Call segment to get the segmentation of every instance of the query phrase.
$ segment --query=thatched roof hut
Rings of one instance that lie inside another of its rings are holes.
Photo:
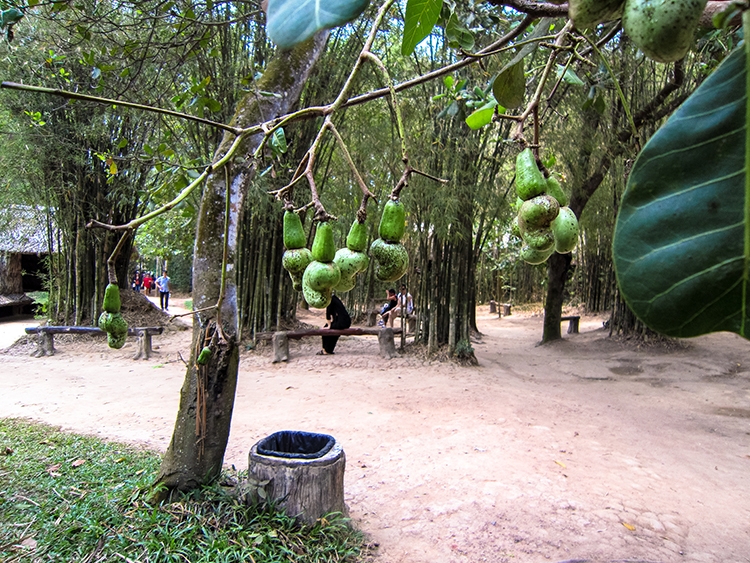
[[[54,238],[50,236],[51,230],[48,210],[40,207],[13,205],[0,210],[0,315],[17,314],[27,310],[33,301],[25,292],[43,290],[43,277],[45,270],[44,257],[54,251]]]

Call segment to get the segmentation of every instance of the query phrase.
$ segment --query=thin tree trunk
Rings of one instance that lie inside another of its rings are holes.
[[[220,473],[228,439],[235,394],[239,361],[237,284],[235,264],[243,198],[253,177],[254,169],[249,165],[250,157],[262,140],[261,134],[248,139],[242,149],[248,163],[236,158],[227,173],[229,181],[227,186],[224,170],[217,170],[208,178],[200,209],[193,265],[193,281],[195,310],[208,308],[205,312],[194,315],[192,349],[183,387],[172,440],[164,456],[156,482],[168,489],[188,490],[215,479]],[[259,91],[274,92],[279,96],[256,96],[253,92],[237,105],[233,122],[235,126],[248,126],[287,112],[296,104],[303,87],[326,42],[326,34],[321,33],[293,50],[277,54],[255,86]],[[214,308],[221,294],[222,260],[225,244],[228,252],[223,303],[220,311]],[[212,352],[207,364],[199,366],[195,360],[207,342]],[[234,137],[227,133],[217,151],[217,156],[224,154]],[[224,216],[227,195],[232,203],[229,216]],[[229,239],[224,241],[225,220],[228,224]]]

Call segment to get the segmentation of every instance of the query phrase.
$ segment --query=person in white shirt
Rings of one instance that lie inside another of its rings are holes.
[[[164,310],[168,310],[169,298],[169,283],[170,279],[167,275],[167,271],[163,271],[162,275],[155,280],[156,286],[159,292],[161,309]]]
[[[412,314],[414,308],[413,303],[413,299],[411,295],[407,290],[406,285],[402,283],[397,298],[397,305],[389,314],[388,318],[390,326],[393,327],[394,318],[400,318],[402,315],[407,316]]]

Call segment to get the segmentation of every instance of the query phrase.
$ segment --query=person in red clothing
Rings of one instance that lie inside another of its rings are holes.
[[[153,287],[153,282],[154,282],[152,274],[150,272],[146,272],[143,278],[143,286],[146,291],[147,295],[151,296],[151,292]]]

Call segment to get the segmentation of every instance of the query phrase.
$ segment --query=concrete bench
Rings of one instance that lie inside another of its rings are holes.
[[[561,316],[561,322],[565,321],[569,321],[567,333],[570,334],[579,334],[579,326],[580,316]]]
[[[401,334],[401,328],[396,328],[384,327],[386,328],[374,329],[353,328],[343,329],[317,329],[293,331],[285,331],[275,332],[272,337],[272,341],[274,357],[273,363],[289,361],[289,350],[288,339],[299,339],[311,336],[361,336],[374,335],[378,337],[380,352],[385,359],[391,359],[397,355],[395,347],[394,334]]]
[[[37,344],[37,349],[33,355],[37,357],[54,355],[55,350],[54,345],[54,334],[90,334],[103,335],[107,333],[97,327],[69,326],[40,326],[38,327],[28,327],[24,329],[27,334],[34,334],[38,335]],[[136,353],[133,359],[142,359],[147,360],[153,352],[152,343],[152,336],[162,334],[164,327],[134,327],[128,329],[128,336],[137,336],[138,348]]]

